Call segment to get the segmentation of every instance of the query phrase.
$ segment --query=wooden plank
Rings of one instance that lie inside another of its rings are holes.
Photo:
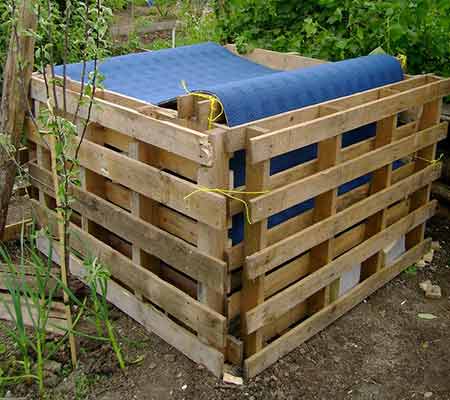
[[[231,363],[235,365],[241,366],[243,361],[244,346],[242,341],[231,335],[227,335],[227,345],[226,360]]]
[[[136,192],[132,191],[131,194],[131,211],[133,215],[155,226],[158,226],[159,218],[159,206],[157,202]],[[129,144],[128,153],[130,157],[146,163],[155,167],[159,167],[159,149],[153,146],[138,141],[134,141]],[[132,243],[132,259],[134,263],[145,267],[156,274],[159,274],[161,269],[160,260],[156,257],[146,252],[137,245]],[[135,291],[136,296],[141,296],[140,291]]]
[[[322,268],[259,305],[247,312],[245,317],[247,334],[253,332],[268,324],[272,323],[286,312],[307,299],[319,290],[327,286],[343,273],[348,270],[354,265],[361,262],[387,246],[394,240],[405,234],[424,222],[434,214],[438,203],[434,201],[416,210],[376,235],[372,236],[370,240],[365,241],[347,252]]]
[[[269,230],[268,246],[270,246],[295,234],[312,224],[312,209],[305,212],[284,222]],[[245,258],[242,243],[241,243],[229,249],[228,254],[229,271],[234,271],[242,266],[244,263]],[[366,197],[368,189],[368,185],[364,185],[364,187],[361,187],[365,192],[363,196],[355,196],[351,199],[347,199],[345,195],[339,196],[338,201],[338,211],[341,211]],[[388,221],[392,221],[398,215],[395,209],[391,208],[388,212]],[[400,179],[397,179],[396,172],[402,172],[401,178],[403,178],[403,171],[399,171],[400,168],[393,172],[393,182],[396,182]],[[357,188],[347,194],[354,192],[358,192],[360,188]],[[335,243],[338,247],[340,243],[339,237]]]
[[[418,129],[422,130],[431,126],[439,122],[441,114],[442,104],[442,99],[427,102],[423,107],[422,115],[419,121]],[[420,149],[415,156],[415,171],[419,171],[435,161],[437,145],[435,142],[426,147]],[[426,203],[429,200],[431,192],[431,182],[430,184],[414,193],[411,197],[410,209],[414,210]],[[423,240],[425,236],[425,226],[424,224],[409,232],[406,238],[406,248],[412,248]]]
[[[248,311],[264,302],[264,276],[260,276],[256,279],[252,279],[242,276],[241,305],[241,335],[244,341],[244,352],[247,357],[260,351],[263,346],[263,332],[255,330],[253,334],[248,335],[244,317]],[[267,244],[267,219],[263,219],[255,223],[245,221],[244,230],[244,249],[245,255],[250,255],[264,248]],[[245,167],[246,181],[246,191],[251,192],[265,191],[268,187],[270,172],[270,161],[265,161],[258,164],[252,165],[247,162]],[[266,131],[261,129],[253,128],[248,130],[247,135],[249,140],[253,137],[266,133]]]
[[[221,293],[225,293],[226,266],[225,262],[201,252],[197,248],[174,236],[126,212],[120,208],[99,197],[71,185],[71,192],[75,199],[72,205],[73,209],[107,229],[159,258],[168,264],[197,280],[206,284]],[[49,194],[54,195],[47,185],[50,178],[49,173],[40,169],[34,164],[30,164],[30,176],[35,186]]]
[[[81,229],[72,224],[71,229],[73,233],[71,240],[71,248],[81,254],[88,256],[97,257],[99,261],[105,265],[111,273],[112,277],[132,289],[136,290],[149,300],[194,330],[203,334],[216,346],[220,348],[224,346],[227,325],[226,318],[215,312],[160,278],[152,272],[139,265]],[[45,209],[33,200],[33,207],[41,225],[56,226],[55,213]],[[83,280],[86,274],[85,269],[72,271],[76,276]],[[39,247],[49,248],[48,239],[42,237]],[[57,251],[54,247],[53,252]]]
[[[65,335],[68,329],[64,314],[64,304],[53,300],[49,314],[48,322],[46,327],[46,331],[60,336]],[[0,320],[6,320],[15,323],[17,316],[14,309],[11,296],[9,293],[0,293]],[[26,301],[24,296],[21,302],[21,309],[23,320],[25,326],[33,327],[38,316],[38,311],[31,299]]]
[[[0,264],[0,290],[9,290],[12,284],[14,287],[20,289],[24,283],[31,288],[37,288],[39,283],[35,268],[30,265],[16,265],[10,266],[6,264]],[[51,268],[50,270],[46,270],[45,273],[49,272],[53,276],[45,277],[41,273],[39,277],[46,281],[46,290],[53,290],[57,287],[58,283],[54,276],[58,276],[60,272],[59,269]]]
[[[280,338],[270,344],[260,352],[245,360],[244,364],[245,374],[247,378],[252,378],[290,352],[302,343],[306,341],[335,321],[377,290],[393,279],[399,274],[427,252],[431,247],[431,241],[427,240],[412,248],[400,257],[392,266],[381,270],[354,288],[336,301],[309,318]]]
[[[394,133],[397,126],[397,114],[386,118],[377,122],[375,142],[375,148],[382,147],[392,142]],[[378,169],[373,172],[370,184],[370,196],[390,186],[392,182],[392,162]],[[367,221],[365,234],[367,239],[384,229],[387,223],[387,208],[390,204],[385,203],[385,207],[376,213],[370,216]],[[362,280],[378,271],[382,266],[382,252],[379,252],[363,261],[361,269]]]
[[[252,49],[249,53],[239,54],[236,45],[232,44],[228,44],[223,46],[233,53],[247,59],[274,69],[283,70],[290,70],[308,67],[325,63],[329,62],[327,61],[303,56],[297,53],[284,53],[258,48]]]
[[[197,221],[194,220],[178,212],[159,204],[158,207],[158,221],[156,225],[162,229],[192,244],[197,244]],[[131,191],[123,186],[107,180],[105,183],[105,198],[114,204],[119,206],[127,211],[131,211]]]
[[[442,123],[400,140],[374,150],[366,154],[306,178],[270,192],[249,201],[252,219],[258,221],[269,216],[286,209],[359,177],[421,149],[429,146],[446,137],[447,123]]]
[[[229,156],[224,149],[224,137],[225,131],[218,129],[210,131],[210,141],[216,155],[216,160],[213,167],[201,167],[198,172],[198,182],[202,187],[213,188],[220,188],[229,189]],[[221,260],[225,260],[225,251],[228,245],[228,225],[218,229],[213,228],[205,224],[199,222],[197,225],[197,247],[199,251]],[[225,304],[226,298],[223,292],[218,292],[215,288],[200,284],[198,287],[198,299],[212,309],[220,313],[224,313]],[[222,273],[227,274],[227,266]],[[225,196],[222,196],[224,203],[226,204]],[[225,207],[222,211],[226,212],[227,208],[225,204]]]
[[[27,225],[32,223],[32,219],[27,219],[22,221],[7,225],[6,225],[2,241],[5,242],[15,240],[20,240],[23,231],[25,236],[27,232]]]
[[[2,137],[2,143],[0,147],[0,240],[4,240],[4,232],[7,221],[8,210],[17,172],[18,151],[22,135],[25,117],[31,105],[29,101],[27,92],[34,65],[34,58],[35,36],[27,33],[31,31],[35,31],[37,27],[37,16],[31,3],[24,1],[20,3],[14,3],[13,11],[15,16],[11,28],[3,30],[3,36],[10,35],[9,45],[7,49],[6,63],[2,72],[2,81],[3,85],[0,108],[0,133]],[[8,142],[12,146],[14,155],[4,148]],[[6,14],[1,20],[6,20]]]
[[[273,295],[307,275],[310,261],[310,253],[308,252],[303,255],[286,264],[282,267],[267,275],[266,275],[264,288],[265,292],[265,299]],[[336,236],[333,248],[333,258],[335,258],[361,243],[364,239],[365,231],[365,223],[361,224],[337,236]],[[408,214],[409,208],[409,201],[405,200],[393,206],[388,209],[387,226],[391,225]],[[229,296],[228,302],[229,318],[234,318],[240,314],[240,290]],[[243,252],[241,259],[243,259]]]
[[[342,137],[338,135],[318,143],[318,154],[317,158],[318,168],[318,172],[334,167],[339,161],[339,157],[341,150]],[[338,194],[337,187],[333,187],[332,189],[319,195],[314,199],[313,222],[318,222],[336,214],[337,202]],[[325,265],[332,261],[333,253],[333,244],[334,240],[329,236],[326,240],[311,248],[310,253],[310,261],[309,272],[313,273]],[[327,305],[333,297],[335,298],[339,289],[339,279],[329,287],[325,287],[308,299],[308,312],[313,313]],[[247,265],[244,268],[244,275],[247,271]]]
[[[249,157],[252,163],[257,163],[305,146],[316,143],[334,136],[382,119],[415,106],[450,95],[450,79],[444,79],[440,81],[430,83],[422,87],[415,88],[373,101],[342,111],[310,121],[275,131],[250,140],[249,149]]]
[[[171,122],[159,120],[142,114],[132,109],[101,99],[96,99],[96,107],[92,108],[91,121],[141,141],[179,155],[203,165],[212,165],[214,158],[207,135],[181,126]],[[37,76],[33,76],[31,84],[31,97],[36,100],[45,103],[47,100],[45,92],[45,83],[43,79]],[[79,100],[79,94],[70,90],[66,90],[68,114],[74,114]],[[80,118],[86,118],[88,114],[87,106],[81,106],[79,114]],[[57,87],[57,97],[60,105],[62,98],[62,88]]]
[[[79,159],[81,166],[127,187],[134,191],[166,205],[216,228],[227,228],[226,207],[226,201],[224,197],[215,193],[203,192],[198,192],[186,199],[185,197],[197,190],[198,186],[180,178],[139,161],[133,159],[85,139],[80,146]],[[29,124],[28,138],[38,144],[42,144],[42,139]]]
[[[204,344],[193,334],[184,329],[150,304],[145,304],[138,300],[133,294],[122,287],[111,279],[108,283],[107,299],[119,309],[142,325],[148,330],[155,333],[168,343],[180,351],[192,360],[203,365],[211,371],[215,376],[220,377],[223,372],[224,357],[222,353],[211,347]],[[71,271],[77,276],[83,276],[83,262],[73,255],[71,255],[70,264]],[[38,247],[44,254],[48,254],[48,240],[38,240]],[[53,252],[54,262],[58,261],[57,254]]]
[[[232,152],[237,151],[245,148],[245,128],[256,125],[272,131],[282,129],[291,126],[310,121],[320,116],[320,108],[324,106],[332,106],[337,107],[350,108],[358,106],[368,102],[374,101],[380,98],[380,88],[376,88],[370,90],[325,102],[319,104],[290,111],[249,123],[234,127],[229,129],[227,136],[227,151]],[[437,81],[429,75],[416,76],[410,79],[384,86],[383,88],[394,88],[403,91],[422,86],[428,83]]]

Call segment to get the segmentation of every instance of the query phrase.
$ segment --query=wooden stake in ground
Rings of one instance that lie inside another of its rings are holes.
[[[15,149],[19,149],[20,138],[23,128],[24,120],[27,108],[28,96],[28,89],[34,63],[34,38],[23,33],[27,30],[36,30],[37,20],[29,0],[23,0],[20,5],[19,15],[17,26],[12,29],[8,55],[4,71],[3,90],[0,113],[0,133]],[[7,213],[17,171],[17,163],[11,159],[11,155],[4,146],[0,146],[0,240],[2,240],[6,223]]]
[[[60,250],[59,255],[61,270],[61,278],[63,285],[67,288],[69,288],[68,283],[68,270],[69,266],[67,263],[69,259],[70,263],[70,255],[66,246],[67,234],[66,236],[67,229],[64,216],[61,208],[62,204],[61,199],[58,193],[59,180],[57,172],[56,149],[56,140],[54,136],[49,136],[49,144],[51,151],[51,162],[53,181],[55,192],[56,202],[58,210],[57,212],[58,218],[58,231]],[[72,316],[70,302],[68,294],[64,289],[63,292],[63,301],[65,306],[65,310],[67,322],[67,328],[69,331],[69,341],[73,368],[76,368],[77,364],[77,354],[75,338],[72,330],[73,326]]]

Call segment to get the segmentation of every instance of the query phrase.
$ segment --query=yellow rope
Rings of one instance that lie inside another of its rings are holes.
[[[444,154],[443,156],[443,152],[439,157],[439,158],[431,160],[426,159],[416,155],[412,158],[420,160],[427,162],[431,165],[434,165],[442,161]]]
[[[224,107],[221,101],[215,96],[204,93],[195,92],[191,92],[188,88],[186,82],[182,79],[181,84],[186,93],[200,98],[205,99],[210,101],[210,110],[208,118],[208,130],[212,128],[213,123],[219,119],[224,113]],[[216,102],[220,107],[220,112],[218,115],[214,116],[216,109]]]
[[[247,201],[233,195],[233,194],[256,195],[269,193],[271,191],[260,191],[250,192],[235,190],[231,190],[216,188],[211,188],[201,187],[184,197],[184,200],[186,200],[193,195],[199,192],[205,192],[210,193],[208,192],[218,193],[223,195],[227,197],[238,201],[244,204],[246,218],[248,223],[252,224],[249,207]]]

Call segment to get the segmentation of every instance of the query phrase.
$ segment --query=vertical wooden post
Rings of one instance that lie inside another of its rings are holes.
[[[98,196],[104,198],[106,190],[105,178],[86,168],[80,166],[80,173],[81,187],[85,190]],[[98,144],[104,144],[104,129],[102,126],[89,122],[86,133],[85,138],[86,139]],[[82,229],[92,234],[97,237],[101,236],[104,229],[94,222],[82,215]],[[77,121],[79,133],[79,137],[81,135],[84,125],[84,121]]]
[[[218,128],[207,132],[213,148],[214,158],[214,164],[210,167],[199,166],[197,177],[197,181],[198,185],[209,188],[215,188],[228,189],[230,184],[229,165],[230,155],[226,152],[225,143],[225,137],[226,131]],[[178,117],[186,121],[186,125],[194,129],[206,130],[208,126],[208,121],[210,101],[200,100],[191,95],[177,97]],[[225,260],[226,249],[228,248],[228,229],[215,229],[199,221],[197,223],[197,246],[200,251],[222,260]],[[205,304],[210,308],[224,315],[226,306],[226,295],[218,293],[215,289],[199,283],[197,290],[197,297],[199,301]],[[220,350],[226,352],[226,347]]]
[[[436,125],[440,120],[442,104],[442,99],[437,99],[423,105],[423,112],[418,125],[418,129],[419,131],[430,127]],[[415,172],[419,171],[429,165],[435,159],[437,144],[433,144],[417,152],[417,156],[415,162]],[[410,208],[410,212],[420,207],[429,201],[431,192],[431,184],[430,184],[411,195]],[[406,234],[406,249],[410,249],[425,239],[425,224],[421,224]]]
[[[25,34],[26,30],[36,30],[37,18],[33,11],[31,1],[22,0],[20,7],[17,28],[17,39],[13,30],[10,41],[8,54],[3,76],[3,88],[0,115],[0,134],[5,135],[16,150],[16,159],[24,123],[28,101],[28,90],[34,63],[34,47],[35,41],[33,36]],[[10,159],[10,153],[0,146],[0,241],[3,236],[6,223],[7,213],[17,171],[16,163]]]
[[[132,214],[154,225],[158,225],[158,203],[153,200],[142,195],[136,192],[131,192],[131,210]],[[159,152],[158,148],[140,142],[136,140],[129,144],[129,157],[146,163],[155,166],[159,166]],[[132,243],[132,258],[133,262],[149,269],[158,275],[160,271],[160,260],[144,251]],[[142,295],[139,293],[135,293],[138,298],[142,300]]]
[[[264,302],[264,285],[265,277],[263,274],[254,280],[248,279],[244,271],[242,278],[241,305],[241,323],[242,335],[244,339],[244,348],[245,356],[248,357],[260,351],[263,346],[263,330],[260,329],[249,335],[246,334],[245,315],[251,309]],[[270,159],[257,164],[252,164],[247,154],[246,161],[246,192],[253,192],[263,191],[269,189],[270,169]],[[268,228],[267,224],[268,220],[264,219],[258,222],[250,224],[245,220],[244,239],[244,247],[246,256],[250,255],[266,247],[268,238],[267,232]],[[254,137],[267,133],[268,130],[257,127],[247,128],[247,141]],[[247,198],[253,197],[248,195]]]
[[[228,189],[229,185],[229,155],[225,149],[225,131],[221,129],[209,130],[209,140],[212,144],[214,155],[214,162],[212,167],[200,167],[198,171],[198,184],[203,187]],[[228,229],[215,229],[199,221],[197,224],[198,228],[198,233],[197,246],[199,250],[221,260],[225,260],[225,256],[228,245]],[[225,313],[226,294],[219,294],[215,288],[209,287],[203,284],[198,284],[198,300],[206,305],[210,308],[224,315]],[[220,351],[226,352],[226,347]],[[225,281],[222,285],[225,286]]]
[[[392,142],[394,132],[397,126],[397,115],[393,115],[377,122],[375,142],[375,149],[384,146]],[[370,187],[369,196],[386,188],[391,185],[392,177],[392,163],[391,163],[373,172]],[[386,208],[367,219],[365,237],[366,240],[386,228],[387,216],[388,209]],[[382,252],[378,252],[363,262],[361,270],[362,279],[366,279],[371,275],[379,271],[382,267],[383,257]]]
[[[317,159],[318,171],[324,170],[334,166],[339,162],[341,148],[342,136],[339,135],[318,143],[318,155]],[[338,188],[335,188],[316,197],[314,205],[313,218],[314,223],[329,217],[336,213]],[[330,239],[311,249],[310,254],[311,263],[310,268],[311,273],[332,261],[333,257],[333,245],[334,239]],[[336,280],[331,286],[323,289],[310,298],[308,302],[308,312],[311,314],[319,310],[328,304],[331,299],[335,300],[338,296],[340,281]],[[335,113],[335,110],[330,111]]]

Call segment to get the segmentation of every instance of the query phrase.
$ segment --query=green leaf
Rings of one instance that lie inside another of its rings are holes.
[[[395,42],[396,41],[400,39],[405,33],[405,31],[402,25],[398,23],[391,25],[390,30],[391,40]]]
[[[419,319],[428,320],[432,320],[437,318],[438,317],[434,315],[429,313],[420,313],[417,315]]]

